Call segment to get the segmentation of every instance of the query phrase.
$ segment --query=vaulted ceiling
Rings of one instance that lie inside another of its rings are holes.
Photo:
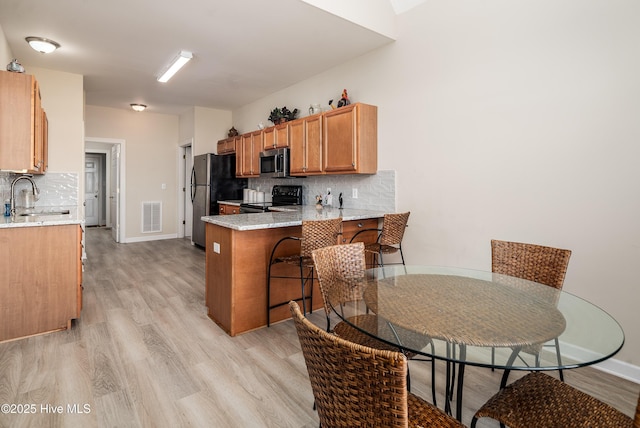
[[[0,24],[13,55],[24,65],[69,72],[83,75],[87,104],[128,109],[131,102],[147,104],[150,111],[173,114],[179,114],[194,106],[231,109],[254,101],[393,41],[393,36],[362,20],[316,7],[322,2],[311,0],[244,0],[222,1],[200,0],[115,0],[103,1],[81,0],[1,0],[0,5]],[[164,84],[157,82],[156,77],[181,50],[192,51],[194,58],[172,80]],[[24,40],[28,36],[45,37],[60,42],[61,48],[50,54],[41,54],[32,50]],[[401,1],[394,1],[382,14],[389,12],[393,15]],[[369,0],[371,5],[389,0]],[[420,0],[404,0],[406,4]]]

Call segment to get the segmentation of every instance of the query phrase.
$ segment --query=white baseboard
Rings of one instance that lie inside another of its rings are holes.
[[[593,366],[595,368],[624,379],[640,384],[640,366],[636,366],[616,359],[609,359],[597,364]]]
[[[163,235],[154,235],[142,237],[127,238],[122,242],[127,243],[141,242],[152,241],[170,239],[176,239],[177,237],[177,233],[173,234]]]
[[[621,378],[640,384],[640,366],[636,366],[626,362],[612,358],[600,362],[591,366],[597,369]],[[567,357],[576,361],[586,361],[600,359],[601,355],[579,347],[560,342],[562,350],[563,357]],[[554,358],[552,347],[547,347],[543,352],[550,352],[552,356],[547,356],[547,358]]]

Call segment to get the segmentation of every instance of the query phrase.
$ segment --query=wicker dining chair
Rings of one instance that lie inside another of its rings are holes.
[[[432,342],[423,336],[406,330],[400,327],[395,327],[379,319],[377,315],[370,313],[353,316],[348,318],[349,322],[358,326],[367,331],[378,331],[378,336],[387,337],[394,342],[398,342],[398,347],[372,337],[362,332],[345,321],[338,322],[331,330],[331,320],[330,316],[332,312],[331,302],[335,305],[340,305],[340,310],[346,303],[362,300],[365,284],[365,245],[361,242],[351,244],[335,245],[316,249],[312,253],[319,285],[323,300],[327,324],[326,331],[331,332],[346,340],[366,346],[378,349],[403,352],[407,358],[414,358],[416,353],[404,351],[402,345],[412,349],[434,346]],[[420,361],[429,361],[433,364],[431,368],[432,382],[432,398],[435,406],[436,402],[435,383],[435,364],[433,359],[420,359]],[[410,390],[410,377],[408,385]]]
[[[280,239],[273,248],[270,257],[267,276],[267,326],[270,326],[270,314],[272,309],[288,304],[289,300],[273,303],[271,298],[272,278],[284,279],[293,277],[281,275],[272,275],[272,266],[282,263],[298,266],[301,286],[301,296],[297,300],[302,300],[303,313],[306,317],[307,309],[306,301],[309,300],[309,312],[313,311],[314,265],[311,254],[314,249],[336,244],[338,236],[341,232],[342,218],[314,220],[302,221],[301,237],[288,236]],[[287,241],[300,241],[300,253],[292,255],[276,256],[280,246]],[[306,290],[307,282],[309,285],[308,294]]]
[[[407,359],[402,353],[363,346],[349,341],[324,331],[304,318],[297,303],[292,301],[289,304],[304,357],[312,389],[321,426],[334,428],[359,426],[366,427],[464,427],[458,421],[422,399],[407,391]]]
[[[484,417],[492,418],[512,428],[553,428],[557,427],[570,428],[603,428],[607,427],[616,428],[640,428],[640,394],[635,415],[635,420],[609,405],[549,375],[539,372],[533,372],[528,374],[501,390],[491,398],[477,411],[472,420],[471,427],[475,427],[478,419]]]
[[[376,242],[365,244],[365,251],[373,255],[374,266],[384,266],[383,254],[389,255],[399,252],[401,259],[401,264],[405,264],[404,256],[402,250],[402,242],[405,230],[406,229],[410,212],[396,213],[385,214],[383,218],[382,229],[365,229],[358,232],[352,237],[350,242],[354,242],[358,235],[362,233],[376,230],[379,234]]]
[[[570,250],[532,244],[495,240],[491,240],[491,250],[492,272],[541,283],[559,290],[562,288],[571,254]],[[543,345],[524,347],[522,351],[534,355],[537,363],[539,354]],[[561,359],[558,339],[556,337],[555,342],[556,356],[560,365]],[[563,372],[559,369],[560,379],[564,380]],[[492,351],[492,364],[494,355]]]

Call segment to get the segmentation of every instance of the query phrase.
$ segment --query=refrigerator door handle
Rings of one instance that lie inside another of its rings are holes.
[[[196,184],[196,180],[195,167],[192,167],[191,178],[191,201],[193,204],[195,197],[196,189],[195,182]]]

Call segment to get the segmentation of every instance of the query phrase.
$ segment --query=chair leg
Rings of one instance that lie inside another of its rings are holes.
[[[492,347],[491,352],[491,366],[492,364],[491,370],[492,372],[495,371],[495,367],[494,369],[495,363],[495,347]]]
[[[559,342],[558,338],[555,338],[555,344],[558,366],[561,367],[562,365],[561,355],[559,347]],[[561,368],[559,371],[559,376],[561,381],[564,382],[563,370]]]
[[[267,327],[270,327],[270,313],[271,309],[270,298],[270,292],[271,272],[271,265],[272,267],[271,261],[268,268],[267,281]]]

